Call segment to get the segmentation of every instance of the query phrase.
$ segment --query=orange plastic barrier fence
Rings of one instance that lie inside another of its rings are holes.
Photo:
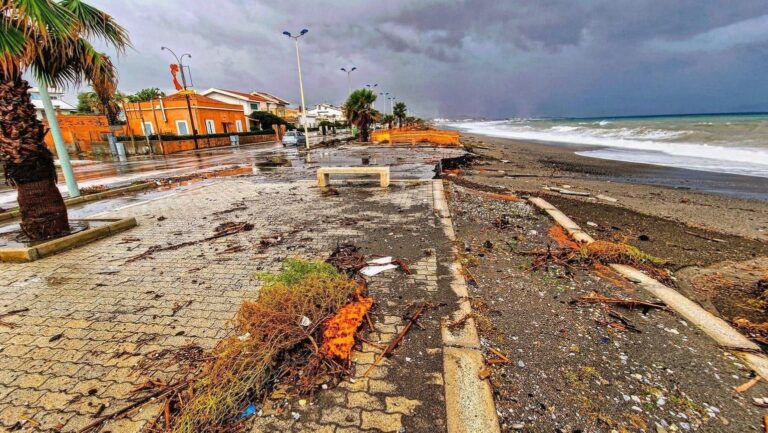
[[[416,144],[419,143],[428,143],[449,146],[459,146],[459,131],[429,130],[381,130],[375,131],[371,134],[371,140],[375,142],[402,143]]]

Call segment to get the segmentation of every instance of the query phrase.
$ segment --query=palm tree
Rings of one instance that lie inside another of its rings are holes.
[[[148,88],[142,89],[137,92],[133,95],[128,95],[128,100],[131,102],[142,102],[160,98],[166,96],[165,93],[155,86],[154,88]]]
[[[106,104],[96,92],[92,91],[78,93],[78,102],[77,109],[78,113],[82,113],[105,114],[108,118],[110,125],[115,125],[122,110],[119,102],[126,98],[121,92],[117,91],[108,97]]]
[[[360,138],[363,143],[369,141],[369,127],[378,113],[371,107],[376,99],[376,94],[368,89],[358,89],[351,93],[345,105],[347,118],[350,124],[357,126],[360,131]]]
[[[86,38],[98,38],[122,52],[130,43],[127,32],[113,20],[111,16],[78,0],[0,0],[0,155],[7,183],[17,189],[22,231],[32,240],[41,240],[70,233],[66,207],[56,184],[57,177],[52,154],[46,147],[43,140],[46,133],[42,122],[38,120],[28,92],[29,84],[22,76],[29,69],[41,86],[63,86],[83,80],[89,81],[102,101],[107,100],[115,91],[117,73],[107,55],[96,51]]]
[[[403,122],[407,114],[407,110],[405,102],[397,102],[393,108],[393,116],[397,119],[398,123],[398,127],[402,128]]]
[[[395,119],[393,115],[388,114],[386,114],[382,116],[381,121],[382,123],[387,125],[388,129],[391,129],[393,123]]]

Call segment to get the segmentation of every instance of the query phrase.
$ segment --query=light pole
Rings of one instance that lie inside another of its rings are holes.
[[[384,102],[385,104],[384,109],[384,113],[385,115],[389,113],[387,111],[388,101],[387,103],[389,92],[380,92],[379,95],[384,97]]]
[[[375,96],[375,89],[378,85],[377,83],[372,85],[370,84],[366,84],[366,87],[374,93]],[[372,104],[372,109],[376,110],[375,109],[375,100]]]
[[[187,108],[192,130],[193,136],[194,146],[197,151],[198,145],[197,131],[192,112],[190,100],[188,93],[186,92],[187,88],[186,76],[184,70],[183,60],[185,56],[189,57],[191,60],[191,54],[187,53],[182,54],[180,58],[168,47],[162,46],[160,51],[167,50],[173,55],[176,60],[180,70],[182,79],[182,85],[185,92],[185,96]]]
[[[78,197],[81,195],[76,181],[69,157],[68,151],[64,143],[55,113],[48,90],[46,81],[39,81],[39,91],[48,123],[55,146],[60,165],[64,176],[68,191],[69,197]]]
[[[351,93],[351,73],[357,69],[357,68],[353,66],[348,70],[343,67],[339,69],[347,74],[348,78],[348,97]]]
[[[308,29],[302,29],[298,36],[293,36],[289,31],[285,31],[282,33],[288,37],[293,39],[295,43],[297,60],[299,81],[300,89],[300,94],[302,109],[302,114],[303,124],[305,135],[305,144],[307,149],[310,148],[309,144],[309,140],[307,126],[306,106],[305,102],[302,73],[301,70],[300,53],[298,39],[308,33]]]

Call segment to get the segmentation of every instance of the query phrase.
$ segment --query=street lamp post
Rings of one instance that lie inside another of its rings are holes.
[[[388,104],[388,98],[389,92],[380,92],[379,95],[384,97],[384,105],[385,103],[384,110],[384,114],[388,114],[388,108],[387,110]]]
[[[310,149],[307,125],[306,107],[304,93],[303,81],[301,68],[299,44],[298,43],[298,39],[308,33],[308,29],[302,29],[298,36],[293,36],[289,31],[284,31],[283,34],[290,38],[292,38],[295,42],[298,71],[300,90],[300,95],[302,108],[302,112],[303,124],[305,135],[305,144],[307,149]]]
[[[183,60],[185,56],[189,57],[191,60],[191,54],[187,53],[182,54],[180,58],[168,47],[162,46],[160,51],[165,50],[170,52],[175,58],[179,67],[181,74],[182,82],[182,86],[185,92],[185,96],[187,108],[193,135],[194,146],[197,151],[198,147],[198,142],[196,125],[193,117],[190,100],[189,96],[186,91],[187,89],[187,85],[186,76],[184,70]]]
[[[378,85],[377,83],[372,85],[370,84],[366,84],[366,87],[374,93],[375,96],[375,89]],[[376,110],[375,109],[375,99],[374,102],[372,104],[372,109]]]
[[[58,158],[65,180],[69,196],[73,198],[81,196],[74,174],[69,157],[68,151],[64,142],[58,123],[53,105],[48,90],[47,83],[43,81],[39,81],[39,91],[48,123],[55,146]]]
[[[357,68],[353,66],[348,70],[343,67],[339,69],[347,74],[348,78],[348,97],[351,93],[351,73],[357,69]]]

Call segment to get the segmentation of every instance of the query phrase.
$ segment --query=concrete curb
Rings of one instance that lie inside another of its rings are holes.
[[[129,229],[136,226],[137,222],[134,217],[121,219],[89,219],[79,221],[109,221],[109,224],[98,227],[90,228],[77,233],[40,243],[32,247],[22,248],[0,248],[0,262],[32,262],[65,250],[84,245],[95,240],[103,238]]]
[[[458,261],[458,250],[452,245],[452,260],[451,269],[452,279],[451,288],[459,299],[458,308],[451,317],[444,320],[441,326],[441,332],[443,340],[443,357],[447,426],[448,433],[499,433],[500,429],[490,384],[488,380],[481,380],[478,373],[485,366],[478,334],[473,317],[467,319],[462,329],[455,331],[448,330],[447,323],[451,320],[457,320],[472,312],[465,281],[461,275],[461,265]],[[456,238],[443,187],[442,179],[433,181],[434,207],[436,215],[440,220],[446,235],[453,244]]]
[[[114,196],[120,195],[126,193],[138,191],[158,186],[152,182],[147,182],[126,187],[113,189],[102,192],[72,198],[68,198],[64,200],[66,206],[95,201]],[[0,213],[0,222],[14,219],[20,216],[20,211],[18,207],[14,207],[9,209],[2,213]]]
[[[687,298],[675,290],[663,284],[631,266],[616,264],[609,265],[628,280],[638,285],[659,299],[685,319],[700,329],[717,343],[730,351],[747,363],[754,371],[764,379],[768,381],[768,357],[762,354],[753,352],[760,350],[759,346],[747,338],[725,321],[709,312],[696,303]],[[530,202],[551,215],[552,209],[565,217],[564,225],[560,220],[554,219],[570,233],[582,233],[591,240],[585,243],[595,242],[590,236],[582,231],[580,227],[545,200],[540,198],[529,198]]]

